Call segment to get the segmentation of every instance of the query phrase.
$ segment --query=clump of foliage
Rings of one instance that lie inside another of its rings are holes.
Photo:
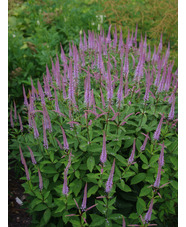
[[[106,38],[102,29],[99,35],[90,31],[80,36],[79,51],[74,44],[70,44],[69,54],[66,56],[61,45],[61,55],[56,57],[52,64],[51,70],[46,66],[46,73],[43,77],[44,87],[38,80],[36,88],[31,80],[29,93],[29,101],[23,86],[24,102],[25,108],[22,117],[29,122],[23,125],[19,114],[19,124],[17,117],[16,105],[11,109],[10,114],[11,134],[19,133],[16,140],[12,140],[10,159],[14,158],[21,162],[26,175],[20,179],[27,181],[23,185],[25,193],[29,195],[24,205],[32,215],[33,226],[127,226],[175,226],[177,222],[177,179],[178,175],[177,154],[177,96],[178,76],[177,72],[172,72],[174,62],[169,61],[169,46],[165,54],[162,51],[162,39],[154,52],[147,45],[147,40],[142,38],[138,46],[137,39],[137,28],[135,34],[128,33],[127,39],[123,41],[122,29],[118,38],[116,28],[113,37],[111,37],[111,25]],[[19,146],[20,159],[17,150]]]
[[[102,12],[106,17],[106,19],[110,24],[117,25],[117,27],[122,27],[123,31],[124,31],[124,35],[127,35],[128,29],[135,30],[136,23],[138,25],[138,29],[143,35],[147,34],[147,39],[151,40],[151,44],[156,44],[161,34],[163,34],[164,43],[170,42],[172,52],[170,58],[175,59],[177,67],[177,61],[178,53],[177,55],[178,47],[178,0],[160,0],[162,1],[156,0],[116,0],[118,1],[112,0],[103,0],[98,2],[101,6]]]
[[[78,0],[78,1],[71,0],[59,1],[52,0],[40,1],[30,0],[25,2],[24,2],[10,1],[9,6],[9,32],[8,37],[9,41],[8,52],[9,57],[8,61],[9,79],[9,101],[16,100],[18,106],[20,106],[20,99],[22,95],[22,83],[28,89],[32,77],[35,86],[37,83],[37,78],[41,78],[47,64],[51,67],[51,58],[53,59],[55,55],[60,53],[59,43],[62,44],[65,52],[69,51],[69,42],[73,41],[76,46],[79,42],[79,35],[80,31],[85,30],[87,33],[89,29],[96,31],[100,22],[100,18],[96,17],[97,3],[90,3]]]

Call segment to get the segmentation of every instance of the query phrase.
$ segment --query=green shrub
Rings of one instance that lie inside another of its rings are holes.
[[[101,30],[100,35],[89,32],[88,39],[83,36],[79,46],[79,52],[74,44],[69,55],[65,55],[63,49],[60,56],[56,58],[50,71],[46,72],[44,79],[44,88],[38,81],[36,89],[32,84],[28,103],[26,95],[24,95],[25,108],[22,117],[29,122],[19,129],[20,123],[15,122],[16,108],[10,112],[11,135],[19,134],[16,139],[12,139],[10,158],[18,161],[27,175],[22,177],[25,193],[29,195],[24,205],[32,216],[32,226],[117,226],[141,223],[140,226],[148,226],[148,222],[155,223],[159,226],[177,226],[177,179],[178,175],[177,138],[177,72],[172,72],[173,63],[168,61],[169,48],[164,56],[161,43],[154,54],[148,52],[146,40],[141,40],[138,48],[136,39],[130,35],[123,44],[123,38],[117,39],[117,30],[112,40],[109,32],[106,38]],[[18,157],[18,147],[20,151],[21,158]]]

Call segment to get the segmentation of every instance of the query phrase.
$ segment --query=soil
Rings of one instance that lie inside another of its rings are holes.
[[[8,175],[8,227],[27,227],[29,226],[31,222],[31,218],[27,212],[27,210],[25,209],[15,201],[17,196],[22,202],[26,197],[26,195],[24,195],[24,190],[22,186],[20,185],[24,182],[16,178],[16,177],[15,173],[13,169],[10,169]]]

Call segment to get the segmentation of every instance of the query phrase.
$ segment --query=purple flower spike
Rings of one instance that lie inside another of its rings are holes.
[[[56,92],[56,88],[54,88],[55,98],[55,110],[58,112],[60,112],[58,101],[57,93]]]
[[[103,163],[105,163],[107,159],[106,143],[106,136],[104,131],[103,134],[103,143],[102,152],[100,157],[100,161]]]
[[[65,150],[69,150],[69,145],[67,141],[66,135],[64,130],[61,125],[61,129],[63,134],[63,138],[64,148]]]
[[[143,144],[140,149],[141,151],[145,150],[145,149],[148,139],[151,139],[149,137],[149,133],[146,134],[148,135],[141,133],[144,135],[145,135],[145,139]]]
[[[20,131],[23,132],[23,127],[21,118],[19,114],[18,115],[20,127]]]
[[[121,103],[123,99],[123,58],[121,61],[121,72],[120,79],[120,83],[117,95],[117,100],[118,108],[120,108]]]
[[[65,195],[67,195],[69,190],[67,184],[67,173],[68,172],[64,171],[64,180],[62,193]]]
[[[57,138],[55,138],[57,142],[59,147],[61,148],[59,149],[63,149],[63,148],[60,142]]]
[[[173,99],[170,112],[168,118],[169,120],[173,120],[174,119],[174,115],[175,103],[175,95],[173,95]]]
[[[87,182],[84,189],[84,195],[81,208],[83,212],[84,210],[85,212],[87,200]]]
[[[28,107],[28,102],[25,90],[24,85],[23,86],[23,91],[24,101],[24,105]]]
[[[12,114],[12,108],[11,106],[10,115],[10,119],[11,127],[14,128],[14,124]]]
[[[155,140],[159,140],[160,135],[161,131],[161,127],[163,122],[164,117],[164,113],[161,118],[157,128],[155,132],[153,137]]]
[[[109,193],[111,191],[113,183],[113,179],[115,167],[115,159],[114,159],[112,167],[110,173],[109,177],[106,184],[106,192]]]
[[[36,140],[39,136],[39,133],[37,127],[36,128],[36,123],[34,117],[31,117],[32,122],[34,130],[34,136]]]
[[[47,150],[48,148],[48,142],[46,132],[46,128],[44,122],[43,123],[43,145]]]
[[[161,173],[162,168],[160,164],[158,168],[158,173],[156,179],[154,183],[154,187],[159,188],[160,185]]]
[[[162,145],[162,147],[159,160],[158,162],[161,167],[164,165],[164,150],[165,146],[163,141],[163,144],[159,144],[161,147]]]
[[[16,122],[17,120],[17,115],[16,104],[14,100],[14,118]]]
[[[29,182],[30,178],[27,165],[25,160],[23,156],[23,154],[21,154],[21,158],[22,160],[21,161],[24,166],[25,171],[27,180],[28,180]],[[20,148],[20,153],[22,153],[21,149]]]
[[[25,162],[25,161],[21,148],[20,144],[19,147],[21,159],[21,162],[24,166]]]
[[[145,216],[145,220],[144,220],[147,224],[151,219],[152,210],[153,206],[153,198],[152,198],[149,208],[149,209],[146,214]]]
[[[32,162],[34,165],[37,164],[37,163],[34,156],[33,152],[29,146],[27,146],[30,152]]]
[[[104,98],[101,87],[100,90],[102,103],[103,108],[105,108],[105,102]]]
[[[128,162],[128,164],[132,164],[134,160],[135,150],[135,140],[134,138],[133,147],[133,148],[130,156]]]
[[[43,182],[40,170],[38,169],[39,183],[39,187],[42,192],[43,186]]]

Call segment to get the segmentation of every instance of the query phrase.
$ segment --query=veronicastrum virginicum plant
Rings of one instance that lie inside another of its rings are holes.
[[[27,115],[24,119],[28,121],[28,125],[22,125],[19,114],[20,129],[22,133],[14,143],[14,147],[18,144],[20,152],[21,162],[26,174],[22,179],[27,181],[22,185],[28,195],[25,205],[32,215],[33,226],[127,226],[164,226],[165,221],[171,220],[170,216],[176,215],[177,197],[177,102],[178,72],[172,72],[174,62],[169,62],[170,45],[165,53],[162,53],[162,36],[158,48],[153,50],[147,44],[146,37],[137,43],[137,28],[134,34],[129,32],[126,41],[122,38],[122,29],[118,38],[116,28],[111,35],[111,25],[106,37],[102,29],[99,35],[89,31],[88,36],[84,33],[80,38],[79,51],[74,44],[69,44],[69,56],[65,55],[61,45],[61,56],[52,61],[52,67],[51,71],[46,65],[46,75],[43,75],[43,87],[38,80],[37,88],[32,82],[28,98],[23,85],[25,111]],[[15,123],[16,107],[14,103],[14,112],[11,107],[10,116],[10,122],[13,130],[18,131],[19,122]]]

